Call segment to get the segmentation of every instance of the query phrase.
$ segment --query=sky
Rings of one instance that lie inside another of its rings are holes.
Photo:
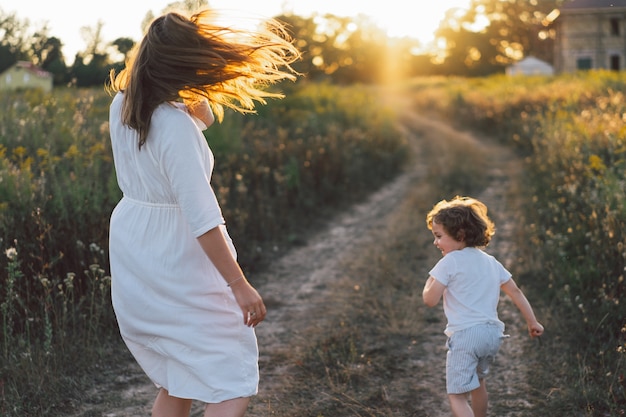
[[[209,6],[219,10],[226,16],[249,16],[257,18],[269,18],[285,12],[292,12],[297,15],[307,17],[316,14],[331,13],[335,15],[348,17],[363,14],[369,17],[392,37],[408,36],[417,39],[425,45],[432,41],[432,35],[445,15],[446,10],[456,7],[466,7],[470,0],[429,0],[420,5],[402,0],[386,0],[357,2],[348,0],[208,0]],[[20,21],[28,19],[31,29],[48,22],[49,35],[59,38],[64,45],[63,52],[70,65],[76,53],[85,49],[86,43],[81,34],[81,27],[95,27],[99,21],[103,22],[102,37],[106,43],[121,37],[128,37],[136,41],[142,39],[141,24],[147,12],[152,11],[157,17],[172,0],[153,0],[149,1],[123,0],[109,0],[97,3],[89,2],[77,3],[73,0],[20,0],[11,2],[10,6],[0,6],[2,13],[15,13]],[[77,11],[76,4],[82,4]]]

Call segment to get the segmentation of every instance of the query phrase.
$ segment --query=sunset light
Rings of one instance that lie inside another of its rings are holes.
[[[354,3],[350,2],[326,0],[312,3],[303,1],[292,0],[283,2],[288,10],[293,10],[295,14],[306,16],[315,13],[331,13],[341,16],[355,16],[361,14],[367,16],[392,37],[412,37],[425,44],[432,41],[434,32],[438,27],[445,16],[446,11],[453,8],[466,8],[470,0],[437,0],[421,6],[407,8],[407,2],[396,0],[390,0],[382,2],[360,2],[356,8]],[[230,2],[224,1],[225,5]]]
[[[315,14],[324,14],[328,13],[344,17],[366,16],[391,37],[410,37],[418,40],[425,47],[432,43],[434,32],[444,18],[446,11],[452,8],[467,7],[470,0],[439,0],[408,9],[407,3],[400,0],[389,0],[382,2],[365,2],[357,3],[339,0],[321,0],[314,2],[299,0],[211,0],[208,5],[233,15],[246,14],[262,18],[272,17],[284,13],[291,13],[305,17]],[[78,13],[68,13],[76,4],[70,0],[60,0],[53,2],[46,0],[34,0],[26,2],[14,2],[10,7],[2,9],[6,13],[15,13],[20,20],[28,19],[31,25],[38,27],[47,21],[50,35],[58,38],[64,43],[64,54],[66,58],[72,60],[76,52],[84,50],[87,44],[81,33],[81,27],[95,28],[99,21],[103,23],[102,32],[103,41],[110,42],[121,37],[128,37],[138,41],[141,37],[141,22],[150,10],[157,16],[168,5],[174,2],[167,0],[157,0],[149,2],[132,2],[121,0],[112,0],[102,4],[102,7],[86,7]]]

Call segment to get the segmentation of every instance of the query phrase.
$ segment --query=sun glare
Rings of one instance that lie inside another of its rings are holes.
[[[409,6],[405,0],[386,0],[382,2],[361,2],[357,3],[340,0],[319,0],[312,2],[305,0],[209,0],[210,6],[218,10],[242,11],[248,14],[267,18],[287,12],[306,17],[316,14],[332,14],[345,17],[367,16],[391,37],[410,37],[418,40],[424,49],[431,48],[435,31],[445,17],[446,11],[452,8],[467,8],[471,0],[434,0]],[[142,20],[149,10],[158,15],[172,1],[168,0],[155,0],[148,5],[144,2],[129,2],[125,0],[109,0],[106,7],[98,8],[89,8],[78,18],[65,12],[72,4],[70,0],[59,0],[52,2],[45,0],[34,0],[26,2],[15,2],[12,12],[16,12],[20,18],[27,18],[34,23],[48,22],[51,35],[60,38],[64,44],[64,54],[69,58],[73,58],[74,54],[85,47],[85,41],[81,35],[81,27],[94,27],[99,22],[104,23],[102,34],[105,41],[110,42],[120,37],[129,37],[137,41],[141,36],[140,28]],[[126,11],[121,15],[115,11],[122,9]]]
[[[456,8],[465,9],[469,6],[470,0],[437,0],[408,9],[405,0],[387,0],[383,2],[360,2],[356,8],[353,3],[342,2],[337,0],[322,0],[312,3],[296,0],[283,1],[283,8],[304,16],[317,13],[331,13],[340,16],[356,16],[360,14],[368,16],[377,26],[386,31],[389,37],[410,37],[416,39],[425,47],[433,46],[434,33],[444,19],[447,11]]]
[[[386,28],[388,35],[392,37],[402,37],[406,36],[414,38],[418,40],[425,46],[433,42],[435,32],[445,18],[446,13],[449,9],[462,8],[467,8],[470,0],[438,0],[429,3],[417,8],[410,13],[404,12],[398,8],[382,7],[374,16],[380,26]]]

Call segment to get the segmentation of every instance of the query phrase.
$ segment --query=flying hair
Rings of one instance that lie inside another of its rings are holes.
[[[256,32],[221,26],[213,23],[218,15],[207,9],[194,14],[188,18],[176,12],[167,13],[155,19],[150,25],[143,39],[127,57],[125,68],[118,73],[112,70],[110,74],[108,90],[114,93],[123,91],[122,119],[124,124],[138,131],[140,149],[147,139],[152,113],[162,103],[182,100],[193,102],[203,98],[207,99],[218,121],[223,121],[224,107],[245,113],[254,112],[255,103],[265,104],[267,98],[283,98],[283,93],[269,91],[266,87],[286,79],[294,81],[299,74],[290,66],[301,57],[285,29],[278,21],[268,20]]]

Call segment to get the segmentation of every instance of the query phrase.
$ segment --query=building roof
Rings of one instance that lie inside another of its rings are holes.
[[[626,0],[567,0],[562,4],[561,9],[563,11],[571,10],[588,9],[594,9],[617,8],[626,8]]]
[[[20,68],[25,70],[39,77],[45,78],[52,77],[51,73],[37,66],[30,62],[26,61],[19,61],[12,67]]]
[[[521,66],[526,67],[531,67],[540,66],[551,67],[551,65],[547,62],[533,56],[526,56],[526,57],[512,64],[513,65]]]
[[[552,65],[533,56],[528,56],[518,61],[507,67],[506,72],[511,75],[518,74],[536,75],[543,74],[553,74],[554,70]]]

